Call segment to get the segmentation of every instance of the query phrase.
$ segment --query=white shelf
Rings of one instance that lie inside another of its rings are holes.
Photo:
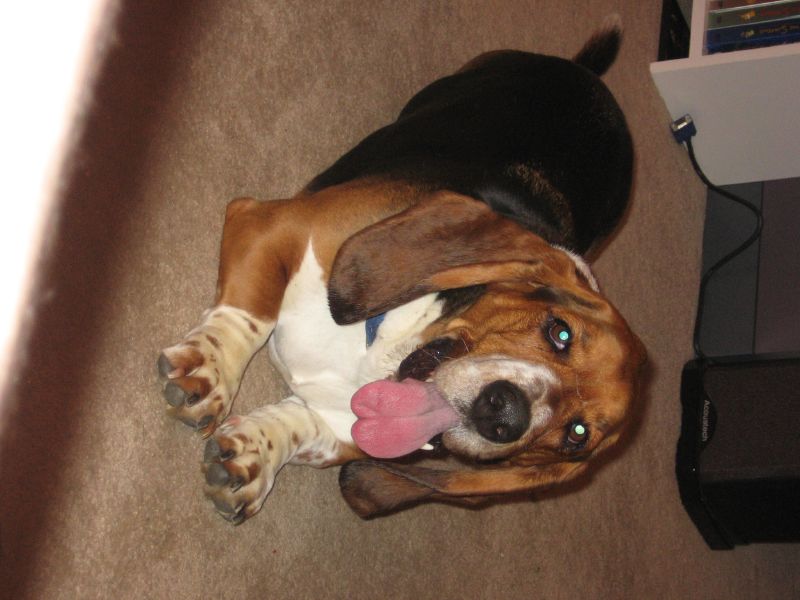
[[[800,43],[707,55],[703,55],[707,13],[705,0],[695,0],[693,8],[689,59],[651,63],[651,73],[672,118],[676,119],[687,113],[694,119],[698,132],[693,143],[699,162],[711,181],[720,184],[727,184],[788,178],[800,176]]]

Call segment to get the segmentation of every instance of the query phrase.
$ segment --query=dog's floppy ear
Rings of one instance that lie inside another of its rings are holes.
[[[481,499],[516,492],[524,492],[545,488],[572,478],[585,469],[585,463],[562,462],[538,466],[456,471],[449,471],[370,460],[359,460],[344,465],[340,472],[339,483],[344,498],[353,511],[363,518],[369,518],[393,511],[423,501],[442,500],[464,504],[474,504]]]
[[[506,280],[547,278],[545,272],[576,280],[575,265],[565,253],[556,250],[541,238],[492,210],[483,202],[450,192],[439,192],[402,212],[364,229],[352,236],[342,245],[334,261],[329,282],[329,304],[334,320],[340,324],[354,323],[401,305],[430,292]]]

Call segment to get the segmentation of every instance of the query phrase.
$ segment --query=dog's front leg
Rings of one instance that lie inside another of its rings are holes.
[[[264,406],[245,416],[231,416],[206,443],[203,467],[207,484],[206,492],[222,516],[237,524],[256,513],[260,508],[273,486],[278,471],[287,463],[326,467],[354,458],[353,450],[349,445],[338,440],[323,419],[296,397],[291,397],[277,404]]]
[[[205,313],[201,323],[187,334],[181,342],[162,351],[158,366],[160,375],[165,379],[164,396],[176,417],[205,435],[210,434],[228,414],[245,368],[253,355],[266,341],[273,328],[272,323],[258,319],[241,309],[226,305],[218,305]]]
[[[158,361],[159,374],[164,382],[164,396],[173,415],[205,435],[211,434],[229,413],[246,367],[252,357],[266,342],[274,327],[287,282],[287,273],[291,271],[291,254],[294,241],[302,247],[306,240],[294,240],[287,231],[286,222],[293,222],[290,205],[279,201],[262,203],[249,199],[239,199],[229,204],[223,229],[219,276],[215,306],[206,312],[200,324],[189,332],[179,343],[163,350]]]

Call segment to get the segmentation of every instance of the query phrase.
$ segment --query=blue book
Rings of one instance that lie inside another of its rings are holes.
[[[752,24],[708,30],[706,34],[706,45],[707,53],[711,53],[741,49],[775,45],[800,41],[800,17],[777,21]]]

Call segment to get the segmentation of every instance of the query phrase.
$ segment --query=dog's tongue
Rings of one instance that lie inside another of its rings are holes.
[[[351,407],[358,419],[351,431],[354,440],[360,449],[375,458],[394,458],[403,456],[419,449],[433,437],[456,425],[459,421],[458,415],[440,395],[433,385],[410,379],[399,382],[384,380],[370,383],[360,388],[351,399]]]

